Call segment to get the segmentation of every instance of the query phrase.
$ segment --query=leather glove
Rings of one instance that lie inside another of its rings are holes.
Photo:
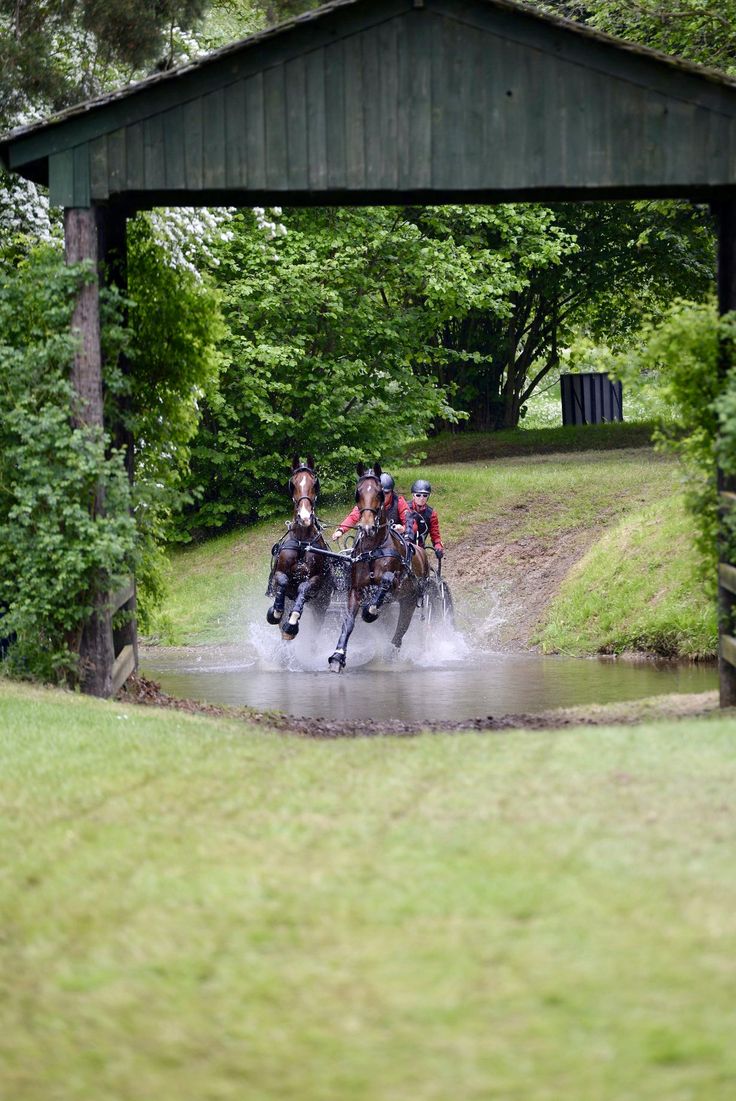
[[[343,534],[344,534],[341,528],[337,528],[332,536],[332,541],[339,541]]]
[[[441,560],[444,556],[444,550],[441,548],[435,548],[434,552],[438,560]]]

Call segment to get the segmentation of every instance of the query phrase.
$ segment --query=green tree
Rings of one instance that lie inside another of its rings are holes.
[[[646,316],[656,316],[675,295],[703,295],[711,288],[714,262],[712,230],[707,212],[684,203],[568,203],[549,208],[531,204],[490,207],[453,207],[415,211],[416,224],[428,235],[456,241],[477,257],[490,253],[503,258],[515,276],[504,304],[489,310],[476,306],[452,314],[439,337],[446,357],[438,372],[441,382],[453,381],[457,387],[457,405],[470,415],[469,426],[483,430],[516,426],[526,403],[548,374],[560,365],[560,350],[581,329],[618,347],[635,333]]]
[[[207,396],[215,401],[221,357],[218,346],[224,334],[219,295],[208,277],[200,275],[193,263],[186,266],[171,264],[156,235],[151,216],[141,215],[129,224],[128,327],[122,341],[130,369],[124,376],[116,366],[107,369],[107,383],[112,405],[108,413],[111,422],[122,413],[122,422],[134,440],[135,481],[133,487],[138,546],[137,580],[140,592],[139,611],[143,628],[163,591],[164,546],[174,517],[188,500],[189,445],[198,428],[201,406]],[[108,329],[116,324],[114,314]]]
[[[435,335],[451,312],[477,302],[488,308],[503,301],[505,290],[515,279],[504,260],[489,253],[479,258],[452,240],[427,239],[401,211],[385,208],[339,209],[288,211],[269,240],[250,211],[236,215],[234,239],[223,247],[217,278],[224,297],[224,313],[229,332],[222,347],[226,363],[218,397],[204,403],[202,424],[192,448],[192,482],[199,492],[197,509],[185,518],[185,531],[196,531],[282,511],[285,462],[296,451],[318,455],[325,488],[342,487],[357,458],[395,458],[409,438],[421,436],[436,417],[454,418],[446,390],[426,374],[440,353]]]
[[[671,411],[671,417],[660,425],[657,434],[658,445],[677,454],[683,460],[689,507],[698,523],[698,543],[704,566],[704,577],[712,585],[716,576],[717,540],[719,521],[716,466],[720,465],[727,475],[736,477],[736,368],[732,367],[723,378],[718,368],[725,350],[732,360],[736,337],[736,313],[719,318],[715,302],[711,299],[703,303],[675,300],[658,321],[644,326],[633,348],[613,359],[610,365],[613,373],[627,382],[637,383],[642,376],[656,380],[658,392]],[[724,518],[731,542],[730,555],[736,554],[736,514]]]
[[[729,74],[736,73],[736,2],[732,0],[638,0],[634,3],[629,0],[548,0],[535,5],[549,11],[554,11],[615,36],[642,44],[665,53],[720,69]]]
[[[72,395],[69,377],[75,347],[70,327],[75,297],[86,272],[63,265],[56,250],[47,247],[34,251],[15,267],[0,273],[0,601],[3,635],[14,631],[18,640],[11,650],[11,662],[18,672],[47,679],[74,679],[81,626],[93,605],[103,575],[113,587],[131,567],[135,556],[135,530],[129,510],[129,488],[121,455],[111,450],[102,431],[73,424],[70,414]],[[104,515],[97,512],[92,504],[101,485],[108,506]]]
[[[169,67],[174,59],[173,29],[194,27],[203,16],[208,0],[43,0],[0,0],[0,128],[24,116],[56,110],[97,93],[110,85],[124,82],[147,65],[157,63],[162,67]]]

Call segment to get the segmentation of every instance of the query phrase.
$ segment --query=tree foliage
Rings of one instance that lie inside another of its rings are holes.
[[[224,335],[219,295],[208,279],[200,277],[192,265],[170,264],[158,240],[151,216],[140,216],[129,224],[128,314],[129,326],[122,342],[130,370],[123,375],[117,365],[117,356],[110,356],[107,372],[108,392],[115,403],[108,416],[111,422],[122,416],[123,427],[133,435],[135,453],[134,503],[138,537],[139,610],[143,627],[162,590],[163,547],[170,530],[171,519],[189,499],[188,480],[189,444],[199,425],[200,408],[207,394],[214,398],[221,359],[217,346]],[[114,315],[107,323],[108,332],[115,322]]]
[[[129,488],[121,456],[110,449],[102,431],[73,425],[70,413],[72,397],[69,375],[75,346],[70,327],[75,295],[86,272],[62,265],[56,250],[45,248],[32,253],[14,269],[0,276],[0,564],[0,604],[3,610],[2,633],[16,632],[17,640],[10,653],[15,669],[47,679],[74,678],[80,631],[104,575],[113,586],[133,565],[135,542],[134,524],[129,512]],[[102,515],[92,505],[101,484],[108,506]]]
[[[736,476],[736,367],[722,371],[723,362],[733,362],[733,350],[736,345],[736,313],[719,317],[713,298],[702,303],[676,299],[658,320],[644,325],[633,346],[608,360],[607,368],[627,384],[638,385],[642,378],[650,380],[670,415],[659,424],[655,437],[658,446],[678,455],[682,459],[689,508],[697,520],[698,545],[704,567],[703,576],[710,585],[714,584],[719,547],[719,503],[716,470],[719,465],[727,476]],[[730,543],[729,554],[736,556],[736,519],[734,515],[730,524],[732,531],[724,533]]]
[[[57,110],[99,92],[111,83],[120,83],[153,61],[167,68],[173,60],[172,32],[175,27],[192,27],[202,18],[208,0],[43,0],[0,0],[0,127],[34,114]]]
[[[187,531],[213,527],[282,510],[285,459],[295,451],[319,454],[324,486],[342,485],[355,460],[367,456],[396,457],[408,437],[422,435],[435,417],[454,417],[444,389],[425,377],[419,368],[431,366],[439,353],[435,333],[459,302],[499,301],[505,282],[514,279],[501,259],[489,255],[479,260],[453,241],[429,240],[399,210],[366,208],[290,211],[283,215],[283,232],[269,240],[250,212],[235,216],[233,240],[223,245],[217,274],[228,332],[223,347],[226,362],[218,396],[204,404],[202,424],[192,450],[192,480],[199,493],[197,513],[186,518]]]
[[[480,429],[517,426],[526,402],[550,371],[559,367],[561,350],[582,327],[590,334],[618,345],[635,333],[645,317],[656,315],[674,295],[704,295],[713,283],[713,237],[708,214],[686,203],[568,203],[550,208],[531,204],[490,207],[451,207],[416,211],[416,222],[426,234],[452,239],[477,257],[488,254],[503,258],[514,278],[506,287],[505,302],[490,310],[476,304],[452,314],[440,336],[446,359],[440,370],[440,380],[456,382],[458,406],[470,414],[469,426]]]
[[[219,362],[216,349],[221,327],[217,296],[208,284],[187,271],[166,264],[147,217],[134,221],[130,234],[130,299],[111,291],[103,296],[103,342],[106,413],[109,424],[122,422],[135,437],[137,478],[131,490],[121,452],[114,448],[110,434],[73,425],[71,414],[73,396],[69,378],[75,345],[70,319],[83,271],[65,266],[61,252],[52,246],[38,249],[0,272],[0,606],[4,611],[1,633],[15,632],[19,639],[10,651],[15,669],[49,679],[74,679],[79,632],[100,585],[108,589],[134,568],[137,575],[143,624],[161,589],[162,546],[170,516],[186,494],[180,480],[187,463],[187,443],[196,429],[199,403],[216,378]],[[100,515],[94,506],[98,486],[104,487],[105,511]],[[125,353],[130,371],[120,368],[119,353]],[[129,315],[130,326],[122,325],[125,310]]]
[[[537,5],[621,38],[640,43],[662,52],[720,69],[729,74],[736,73],[736,2],[731,0],[608,0],[547,0]]]

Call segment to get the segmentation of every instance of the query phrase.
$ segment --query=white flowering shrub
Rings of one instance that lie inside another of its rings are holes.
[[[217,267],[220,261],[217,254],[218,246],[233,239],[231,224],[237,209],[232,207],[220,208],[206,208],[183,207],[159,209],[147,214],[154,238],[161,248],[167,263],[173,268],[187,271],[199,281],[202,277],[202,269]],[[280,207],[268,208],[257,207],[253,210],[258,228],[263,236],[263,248],[266,249],[271,242],[286,235],[286,227],[278,220],[282,212]],[[279,259],[275,253],[272,258]]]
[[[0,171],[0,248],[4,250],[13,247],[14,242],[26,241],[30,243],[61,241],[61,220],[58,212],[52,212],[49,207],[48,199],[44,191],[31,182],[17,176]]]
[[[188,272],[201,281],[201,268],[218,266],[219,262],[213,248],[215,242],[227,242],[233,237],[229,225],[235,208],[206,208],[183,207],[153,210],[147,215],[155,241],[161,248],[165,260],[170,267]]]

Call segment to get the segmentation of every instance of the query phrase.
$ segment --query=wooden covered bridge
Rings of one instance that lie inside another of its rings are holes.
[[[134,212],[156,206],[405,204],[677,197],[711,203],[719,218],[719,302],[722,313],[736,307],[736,81],[618,40],[510,0],[336,0],[308,14],[225,47],[202,59],[67,110],[43,122],[14,131],[0,143],[0,155],[7,168],[49,188],[51,204],[64,207],[68,261],[88,260],[123,284],[125,277],[125,223]],[[111,614],[120,605],[134,611],[135,593],[130,589],[101,602],[88,622],[83,643],[87,692],[107,696],[132,672],[136,659],[135,622],[114,640]],[[73,379],[87,423],[103,423],[97,283],[82,290],[73,322],[81,332]],[[721,703],[736,704],[736,640],[730,636],[736,569],[721,564]],[[722,483],[725,504],[736,499]]]

